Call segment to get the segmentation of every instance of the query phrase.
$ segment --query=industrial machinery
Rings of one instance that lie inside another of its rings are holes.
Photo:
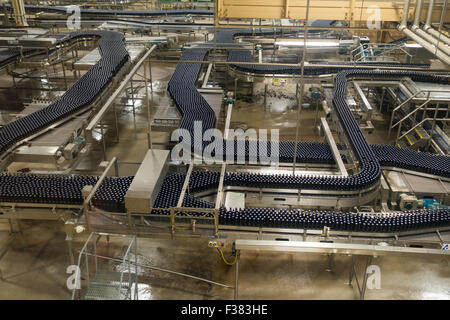
[[[137,10],[132,2],[112,9],[80,8],[81,30],[67,30],[68,7],[26,3],[22,6],[3,5],[4,25],[19,21],[26,27],[0,29],[0,68],[15,90],[24,90],[23,83],[39,82],[35,92],[21,110],[2,110],[0,138],[0,219],[63,219],[69,243],[79,226],[92,233],[78,258],[88,257],[87,244],[105,234],[129,234],[126,255],[128,264],[136,237],[157,236],[163,237],[202,236],[223,255],[221,243],[232,242],[235,250],[273,249],[280,234],[290,240],[302,237],[304,244],[280,245],[281,250],[345,253],[390,252],[388,248],[368,247],[372,240],[435,234],[441,239],[430,247],[431,254],[443,254],[441,233],[450,230],[450,153],[449,122],[450,86],[448,37],[442,33],[445,22],[443,17],[436,31],[431,22],[440,11],[430,0],[427,23],[420,29],[422,1],[417,2],[415,25],[410,30],[407,24],[411,7],[406,0],[401,24],[393,4],[388,5],[382,25],[393,33],[389,42],[382,33],[356,34],[354,7],[336,7],[336,18],[327,21],[318,7],[307,5],[304,18],[298,3],[255,9],[255,0],[241,5],[242,13],[228,3],[216,2],[216,7],[196,0],[184,4],[160,1],[156,10]],[[145,126],[146,147],[129,140],[130,153],[143,150],[144,157],[130,171],[110,146],[120,143],[120,132],[125,126],[119,115],[128,110],[134,128]],[[112,297],[137,298],[137,275],[128,270],[114,273]],[[95,274],[84,298],[105,297],[96,293],[102,273],[97,268],[97,252],[95,256]],[[154,82],[152,67],[156,63],[166,76]],[[264,125],[275,131],[261,135]],[[76,261],[70,244],[72,265]]]

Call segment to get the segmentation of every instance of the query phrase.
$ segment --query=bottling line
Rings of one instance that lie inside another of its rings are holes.
[[[413,28],[409,31],[407,23],[411,3],[406,0],[401,24],[390,28],[403,36],[390,42],[371,43],[369,37],[352,35],[353,29],[341,20],[320,20],[318,11],[311,11],[319,19],[308,25],[308,8],[303,22],[287,17],[278,25],[262,22],[245,24],[235,11],[192,9],[156,10],[80,9],[84,31],[31,34],[49,26],[64,29],[68,7],[24,4],[29,26],[0,30],[0,65],[14,81],[22,77],[15,68],[46,68],[60,63],[64,73],[65,91],[52,101],[33,102],[15,119],[3,121],[0,134],[0,219],[60,219],[64,220],[72,265],[76,262],[71,243],[79,225],[92,233],[87,242],[103,234],[123,234],[134,237],[204,237],[222,253],[223,243],[231,243],[236,271],[235,295],[237,299],[239,253],[248,249],[371,256],[394,253],[447,254],[442,234],[450,230],[450,148],[448,116],[450,98],[449,55],[448,37],[430,26],[434,13],[434,1],[430,1],[425,30],[419,29],[423,2],[418,0]],[[245,99],[256,100],[256,87],[261,88],[265,113],[269,87],[293,97],[297,118],[295,139],[283,137],[275,142],[228,135],[234,110]],[[117,158],[107,159],[105,135],[115,130],[119,140],[119,129],[115,105],[130,84],[133,114],[137,99],[147,111],[148,151],[133,175],[119,176],[120,162]],[[192,154],[182,165],[172,159],[175,140],[155,148],[154,131],[170,133],[177,129],[185,130],[191,137],[218,128],[225,136],[215,137],[214,162],[198,161],[212,147],[206,142],[182,138],[181,146]],[[306,141],[299,140],[299,116],[314,104],[316,108],[314,126],[322,140]],[[102,145],[101,175],[80,174],[77,167],[98,143]],[[152,64],[175,64],[166,86],[157,92],[158,83],[152,82]],[[51,171],[13,172],[12,163],[58,163]],[[376,117],[388,122],[386,143],[370,143],[368,137],[374,132]],[[420,241],[422,235],[437,235],[433,244],[411,246],[409,241]],[[143,77],[143,96],[133,95],[136,75]],[[275,169],[263,162],[275,151],[279,163]],[[158,93],[167,100],[154,111],[154,96]],[[430,49],[422,40],[432,38],[435,56],[431,56]],[[114,109],[115,122],[106,125],[106,116]],[[65,76],[72,71],[76,78],[70,87]],[[3,5],[6,20],[14,8],[10,5]],[[382,240],[389,245],[376,247],[372,242]],[[243,18],[254,19],[248,11],[242,11]],[[124,297],[133,298],[130,285]],[[425,31],[439,32],[437,39]],[[77,50],[89,52],[80,58]],[[79,257],[88,253],[84,247]],[[417,48],[409,39],[422,45]]]

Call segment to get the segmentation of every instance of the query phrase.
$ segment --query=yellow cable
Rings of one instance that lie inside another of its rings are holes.
[[[217,248],[220,253],[221,257],[225,264],[232,266],[233,265],[237,262],[237,258],[238,256],[236,252],[236,254],[233,262],[231,262],[231,263],[226,260],[223,254],[223,252],[218,246]]]

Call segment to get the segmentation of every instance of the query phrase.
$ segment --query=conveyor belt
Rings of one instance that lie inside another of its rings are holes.
[[[326,176],[295,176],[288,174],[275,177],[254,173],[228,173],[226,182],[230,185],[243,185],[251,187],[260,187],[305,189],[339,190],[362,190],[372,186],[379,182],[381,171],[379,163],[372,150],[367,143],[347,103],[346,98],[347,79],[357,77],[395,78],[410,77],[415,81],[449,83],[449,78],[436,76],[426,72],[408,71],[386,71],[355,69],[350,65],[343,64],[341,69],[348,69],[338,73],[335,79],[335,86],[333,104],[347,137],[361,167],[360,172],[348,177]],[[215,115],[211,108],[201,96],[195,87],[201,65],[193,63],[179,63],[169,83],[169,92],[182,115],[181,128],[188,129],[193,138],[194,121],[202,121],[202,131],[213,128],[216,120]],[[271,73],[280,74],[299,73],[301,68],[286,66],[244,65],[236,65],[236,68],[255,73]],[[219,43],[231,43],[236,35],[253,34],[247,31],[239,29],[240,30],[227,30],[218,32],[215,39]],[[250,62],[252,57],[250,51],[244,50],[231,50],[228,57],[228,61]],[[181,60],[204,60],[207,54],[207,49],[194,49],[184,51]],[[305,67],[305,74],[316,73],[335,73],[339,67],[327,68],[319,68]],[[273,34],[274,30],[262,30],[256,34]],[[199,146],[192,146],[197,153],[204,149]],[[432,172],[441,173],[431,168]],[[404,166],[408,167],[408,163],[404,162]],[[381,63],[379,65],[391,65]],[[288,149],[283,146],[284,150]]]
[[[339,72],[335,78],[335,86],[333,104],[343,128],[361,166],[361,170],[356,174],[348,177],[320,176],[266,175],[262,174],[227,172],[224,181],[225,185],[240,185],[251,187],[339,190],[361,190],[378,183],[381,173],[380,165],[390,165],[449,177],[450,169],[450,158],[399,149],[391,146],[374,146],[374,150],[368,145],[346,102],[347,79],[355,77],[390,78],[410,77],[416,81],[433,82],[449,84],[449,79],[425,72],[407,71],[373,71],[362,69],[354,69],[354,65],[347,65],[342,62],[342,67],[321,68],[305,67],[305,74],[327,74]],[[342,230],[372,231],[381,232],[404,231],[410,229],[449,224],[450,212],[445,210],[429,212],[422,211],[401,213],[371,218],[366,215],[335,212],[310,211],[306,214],[301,210],[291,211],[274,209],[250,208],[242,210],[230,211],[222,208],[220,214],[220,223],[257,226],[321,228],[325,225]],[[180,110],[183,118],[181,127],[188,130],[193,134],[193,122],[202,120],[203,130],[213,128],[216,120],[204,103],[196,103],[199,93],[194,90],[200,67],[193,64],[179,63],[169,84],[169,92]],[[175,175],[167,177],[154,207],[165,208],[176,206],[184,179],[184,175]],[[190,180],[190,192],[218,187],[219,172],[199,172],[192,173]],[[235,68],[246,72],[268,74],[300,74],[300,68],[277,66],[247,65],[238,64]],[[240,30],[228,30],[217,33],[216,40],[219,44],[232,43],[235,36],[249,34]],[[241,50],[230,50],[227,61],[252,62],[252,56],[249,51]],[[213,204],[186,194],[182,206],[213,208]],[[191,49],[184,52],[182,60],[203,60],[207,54],[206,49]],[[293,158],[293,142],[281,142],[280,151],[281,159],[287,161]],[[331,160],[330,153],[321,159],[315,151],[319,151],[319,143],[312,148],[313,153],[300,159],[315,162],[319,159],[326,162]],[[299,149],[301,155],[308,145],[300,142]],[[182,89],[190,84],[186,96]],[[246,154],[248,158],[249,146],[247,142]],[[168,214],[165,210],[156,213]],[[389,66],[390,64],[380,63],[380,65]],[[419,65],[400,65],[404,67]],[[274,31],[265,31],[270,35]],[[194,145],[194,152],[199,149]],[[370,62],[371,66],[378,64]],[[373,150],[378,151],[376,156]]]
[[[263,186],[281,186],[285,187],[340,190],[359,190],[377,183],[381,172],[380,162],[388,162],[392,165],[449,176],[448,158],[409,152],[407,161],[401,158],[390,159],[389,154],[394,150],[400,158],[405,152],[393,147],[377,146],[373,148],[369,146],[352,115],[345,100],[345,94],[347,79],[353,77],[390,77],[409,76],[414,80],[440,82],[448,81],[425,72],[375,71],[357,69],[340,72],[336,77],[333,104],[352,147],[361,165],[361,172],[349,177],[311,177],[286,175],[282,176],[260,175],[245,173],[227,173],[225,184],[239,184]],[[86,106],[94,99],[117,72],[128,57],[123,41],[123,35],[115,32],[97,31],[71,33],[70,38],[89,37],[99,38],[99,43],[102,59],[56,102],[39,111],[5,126],[0,132],[0,149],[2,153],[16,142],[28,136]],[[325,224],[340,229],[352,228],[359,231],[391,230],[449,224],[450,211],[440,210],[430,212],[404,212],[386,218],[390,226],[385,226],[383,220],[371,220],[367,223],[365,215],[336,212],[291,212],[275,209],[263,209],[249,208],[241,211],[228,211],[221,208],[220,223],[230,224],[260,225],[319,228]],[[69,203],[82,204],[81,189],[86,185],[93,185],[98,177],[21,174],[1,174],[0,179],[0,199],[5,202]],[[203,120],[203,130],[214,127],[216,119],[208,103],[199,94],[195,86],[200,69],[200,64],[179,63],[169,84],[169,92],[183,115],[182,127],[191,131],[194,120]],[[133,177],[106,178],[94,199],[94,204],[108,211],[124,211],[123,198]],[[185,175],[178,174],[167,177],[156,202],[156,207],[169,207],[176,204]],[[191,192],[217,187],[219,173],[195,171],[191,177]],[[300,143],[299,154],[302,161],[330,161],[329,152],[319,152],[319,145]],[[191,60],[203,60],[209,51],[205,49],[190,49],[183,54],[184,58]],[[194,207],[212,207],[211,203],[187,194],[183,205]],[[289,160],[289,150],[293,150],[293,142],[285,142],[284,157]],[[229,35],[225,35],[223,39],[228,39]],[[326,146],[320,145],[325,150]]]
[[[0,155],[3,156],[8,149],[21,140],[78,111],[88,107],[102,91],[129,58],[124,42],[124,37],[121,33],[106,31],[83,31],[70,34],[61,41],[74,41],[78,39],[93,38],[97,39],[102,58],[55,102],[44,108],[10,123],[4,126],[0,131]],[[81,191],[84,185],[94,185],[98,177],[49,175],[15,174],[1,174],[0,179],[0,199],[4,202],[62,203],[78,204],[82,203]],[[94,198],[94,203],[112,211],[124,211],[123,198],[133,177],[124,177],[122,178],[107,178]],[[6,59],[12,59],[9,55]]]
[[[194,15],[209,16],[214,14],[213,10],[184,9],[174,10],[151,10],[153,11],[145,10],[141,11],[131,10],[115,10],[107,9],[109,10],[93,9],[80,9],[81,15],[91,15],[114,16],[142,16],[146,17],[169,16],[177,16]],[[60,13],[65,14],[69,14],[67,10],[71,7],[61,6],[47,6],[29,5],[25,5],[25,11],[42,11]],[[11,4],[5,4],[7,8],[11,8]]]
[[[416,231],[447,226],[450,224],[450,210],[445,209],[435,210],[416,210],[400,212],[382,213],[357,213],[328,210],[311,210],[271,208],[256,208],[234,209],[228,210],[222,207],[219,212],[219,224],[226,225],[277,228],[292,228],[321,229],[326,225],[333,230],[366,232],[389,233],[412,231]],[[178,174],[167,175],[154,207],[163,208],[176,207],[186,174]],[[192,193],[198,192],[218,187],[220,176],[219,172],[192,171],[188,190]],[[186,194],[183,203],[183,207],[214,208],[214,204],[196,197],[191,194]],[[170,213],[169,210],[152,210],[154,214],[166,215]],[[190,211],[190,215],[200,215],[202,214]]]
[[[88,37],[99,38],[99,47],[102,54],[101,59],[55,102],[44,108],[10,123],[4,126],[0,131],[0,155],[17,142],[31,135],[81,109],[90,105],[91,103],[110,81],[129,58],[128,53],[124,45],[124,36],[120,33],[105,31],[90,31],[88,32],[75,32],[70,34],[69,39],[74,41],[78,38]]]

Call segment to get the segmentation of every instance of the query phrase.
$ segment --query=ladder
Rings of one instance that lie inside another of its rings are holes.
[[[116,236],[127,241],[125,245],[125,252],[119,266],[121,270],[118,270],[109,264],[103,262],[104,258],[97,254],[100,238],[105,235],[109,242],[109,237],[115,235],[92,232],[88,238],[79,254],[78,263],[76,268],[78,285],[72,291],[72,300],[78,299],[91,300],[138,300],[137,255],[136,236]]]

